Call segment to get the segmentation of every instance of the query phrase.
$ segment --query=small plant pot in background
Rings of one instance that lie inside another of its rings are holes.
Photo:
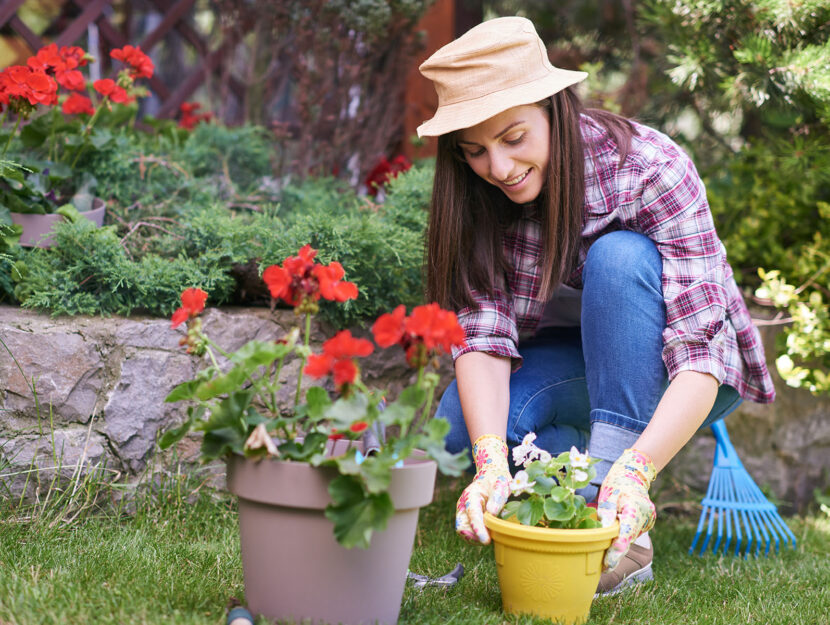
[[[12,222],[24,227],[19,242],[22,247],[51,247],[53,240],[51,236],[52,229],[57,222],[61,221],[65,218],[58,213],[46,214],[32,214],[11,212]],[[102,199],[96,197],[93,201],[93,209],[79,213],[94,223],[99,227],[103,225],[106,209],[106,205]]]
[[[330,500],[328,485],[337,475],[336,470],[311,466],[305,463],[266,459],[258,461],[232,455],[227,462],[228,489],[238,497],[240,534],[246,601],[251,612],[275,620],[284,619],[315,623],[341,623],[345,625],[392,625],[397,622],[417,525],[419,509],[432,501],[437,465],[423,456],[406,460],[403,466],[393,469],[389,492],[396,511],[384,531],[373,533],[370,549],[346,549],[335,540],[332,522],[323,515]],[[346,450],[349,441],[338,441],[332,453],[338,455]]]
[[[619,532],[618,522],[608,528],[586,529],[555,529],[527,526],[512,520],[503,520],[485,512],[485,524],[492,537],[504,612],[518,614],[535,614],[566,625],[582,624],[587,620],[600,577],[604,553]]]

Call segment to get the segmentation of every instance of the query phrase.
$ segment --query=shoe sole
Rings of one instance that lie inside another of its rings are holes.
[[[602,592],[595,593],[594,598],[612,596],[617,594],[634,585],[651,581],[654,579],[651,563],[625,577],[612,589]]]

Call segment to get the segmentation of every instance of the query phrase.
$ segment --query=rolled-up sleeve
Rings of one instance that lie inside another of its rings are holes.
[[[662,288],[666,307],[667,326],[663,333],[664,345],[662,356],[671,380],[681,371],[688,370],[711,374],[721,383],[725,377],[725,360],[728,295],[725,286],[727,277],[731,274],[726,261],[726,252],[716,233],[703,184],[691,160],[679,150],[677,158],[654,163],[646,174],[637,218],[641,230],[655,242],[663,260]]]
[[[519,338],[514,310],[509,298],[502,290],[496,290],[495,297],[491,298],[476,292],[473,294],[479,308],[465,307],[458,312],[459,323],[465,329],[466,347],[453,349],[453,358],[456,359],[463,354],[471,352],[484,352],[498,356],[511,358],[514,371],[521,365],[521,359],[517,347]]]

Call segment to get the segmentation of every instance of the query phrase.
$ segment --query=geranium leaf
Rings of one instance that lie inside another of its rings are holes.
[[[191,380],[180,384],[173,388],[164,401],[167,402],[175,402],[187,399],[191,399],[195,398],[195,392],[200,384],[200,380]]]
[[[445,446],[443,441],[428,441],[424,446],[425,450],[430,458],[436,462],[441,473],[452,476],[461,476],[470,463],[470,459],[467,452],[463,451],[453,454],[446,450]]]
[[[322,419],[326,410],[332,403],[328,393],[321,387],[315,386],[308,389],[306,393],[306,415],[313,421],[318,421]]]
[[[187,420],[178,427],[167,431],[159,438],[159,448],[166,449],[181,440],[192,428],[195,422],[202,417],[205,411],[205,406],[194,407],[190,406],[187,411],[188,415]]]
[[[349,475],[340,475],[331,482],[328,490],[333,502],[325,509],[325,516],[334,523],[334,534],[339,543],[347,548],[359,547],[368,548],[373,531],[385,529],[388,520],[395,511],[389,493],[375,494],[366,494],[358,479]]]
[[[240,433],[239,428],[229,427],[214,428],[205,432],[202,444],[202,456],[204,460],[211,460],[234,453],[242,455],[244,451],[244,444],[247,439],[246,433]]]
[[[341,397],[331,404],[325,411],[325,417],[332,420],[334,427],[340,430],[347,430],[352,423],[365,417],[367,413],[368,405],[369,401],[367,396],[361,393],[357,393],[347,397]]]
[[[251,340],[230,356],[231,360],[235,363],[239,364],[244,363],[254,367],[259,366],[269,365],[278,359],[287,355],[291,349],[290,345],[280,343]]]
[[[414,407],[398,401],[387,406],[384,410],[380,412],[379,420],[386,425],[395,425],[404,426],[409,424],[414,417],[416,410]]]

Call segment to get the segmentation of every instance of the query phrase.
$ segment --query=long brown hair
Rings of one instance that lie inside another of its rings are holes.
[[[427,301],[435,301],[447,308],[475,307],[473,290],[494,297],[495,288],[506,288],[501,279],[511,268],[502,245],[502,231],[522,215],[523,207],[511,203],[502,191],[480,178],[465,161],[457,144],[456,132],[439,136],[426,249]],[[539,103],[550,115],[550,158],[542,191],[536,202],[536,215],[541,225],[542,251],[537,262],[542,269],[539,298],[545,300],[572,271],[577,258],[584,215],[585,176],[584,172],[585,146],[580,128],[580,115],[584,113],[602,125],[612,137],[618,148],[621,164],[628,153],[634,129],[628,120],[606,111],[584,108],[574,89],[568,88]]]

